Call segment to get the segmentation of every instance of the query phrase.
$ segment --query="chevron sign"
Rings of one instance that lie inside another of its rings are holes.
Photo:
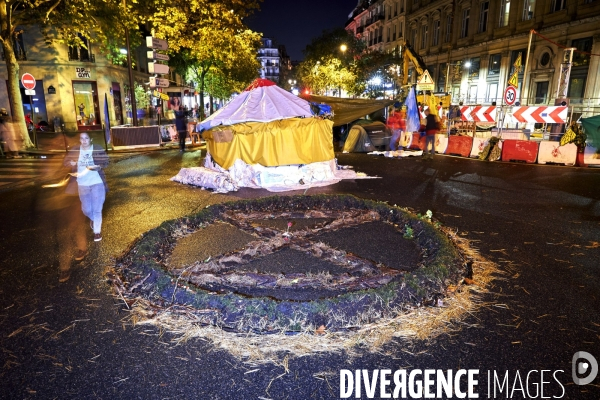
[[[568,107],[564,106],[533,106],[529,107],[512,107],[512,116],[516,121],[524,123],[565,123],[568,116]]]
[[[461,108],[461,118],[463,121],[480,122],[495,122],[496,118],[496,106],[465,106]]]

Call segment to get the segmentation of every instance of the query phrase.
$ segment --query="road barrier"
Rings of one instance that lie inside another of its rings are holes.
[[[465,157],[469,157],[471,150],[473,146],[473,138],[469,136],[449,136],[447,148],[445,154],[453,155],[457,155]]]
[[[550,163],[554,164],[575,165],[577,158],[577,146],[572,143],[560,147],[560,143],[555,141],[542,141],[539,145],[538,158],[537,163],[542,164]]]
[[[503,141],[501,161],[519,161],[529,163],[536,163],[538,150],[538,143],[533,141],[514,140],[510,139]]]

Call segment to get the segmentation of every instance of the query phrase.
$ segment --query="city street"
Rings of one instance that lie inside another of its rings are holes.
[[[248,364],[198,338],[175,344],[170,333],[145,325],[134,325],[123,302],[111,291],[104,273],[138,236],[163,222],[200,211],[207,206],[228,201],[275,195],[265,190],[244,189],[228,194],[218,194],[169,181],[183,167],[200,166],[206,151],[163,150],[123,156],[111,154],[111,164],[106,171],[109,189],[104,207],[103,240],[95,243],[88,227],[89,253],[83,261],[73,263],[70,281],[58,283],[58,231],[61,226],[56,201],[58,189],[41,189],[41,179],[0,192],[0,399],[340,399],[340,370],[403,369],[479,369],[479,398],[493,398],[488,390],[488,371],[503,378],[508,370],[508,386],[494,398],[538,398],[600,399],[600,376],[584,387],[574,384],[571,371],[573,354],[584,350],[600,360],[600,169],[487,162],[443,155],[427,162],[418,158],[392,159],[361,154],[337,154],[339,164],[381,179],[348,180],[327,187],[307,189],[306,195],[343,193],[406,207],[422,214],[431,209],[434,219],[455,230],[502,270],[482,299],[482,307],[448,333],[427,341],[394,340],[376,353],[357,347],[358,357],[341,353],[289,358],[287,365]],[[19,168],[3,162],[0,168]],[[301,190],[278,195],[305,193]]]

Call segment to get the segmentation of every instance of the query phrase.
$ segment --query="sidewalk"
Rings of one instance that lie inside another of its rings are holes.
[[[66,153],[67,149],[79,144],[78,138],[79,132],[68,132],[64,133],[46,132],[41,132],[37,131],[36,136],[37,145],[36,148],[31,148],[20,151],[21,154],[40,155],[49,155]],[[143,152],[175,149],[179,149],[179,143],[174,141],[164,142],[159,146],[131,146],[127,148],[113,149],[110,144],[106,145],[104,135],[104,131],[87,131],[95,144],[99,144],[106,148],[106,146],[109,153],[120,153]],[[200,149],[205,148],[205,142],[201,140],[199,143],[192,143],[189,138],[186,142],[186,149]],[[34,137],[30,138],[34,143]]]

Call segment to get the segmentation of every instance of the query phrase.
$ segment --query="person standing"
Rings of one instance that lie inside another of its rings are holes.
[[[424,158],[427,158],[427,153],[429,149],[429,158],[432,160],[435,152],[435,136],[440,130],[438,119],[434,113],[431,113],[429,108],[425,110],[426,120],[425,130],[426,132],[426,138],[424,154]]]
[[[187,136],[187,128],[186,124],[185,111],[181,110],[182,111],[175,111],[175,125],[178,133],[179,141],[180,152],[185,152],[185,143]]]
[[[72,168],[72,177],[66,190],[67,193],[71,193],[78,192],[81,203],[81,208],[84,215],[90,219],[90,226],[92,227],[94,235],[94,241],[98,241],[102,240],[101,230],[102,222],[102,210],[108,188],[104,172],[109,162],[107,153],[101,146],[92,144],[92,140],[87,132],[80,133],[80,146],[73,147],[68,153],[64,161],[64,165]]]

